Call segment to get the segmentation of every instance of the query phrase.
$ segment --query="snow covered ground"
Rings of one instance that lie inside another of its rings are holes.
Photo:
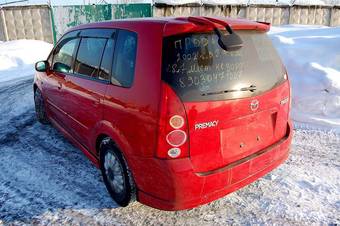
[[[159,211],[137,203],[125,208],[117,208],[106,191],[99,172],[86,158],[81,151],[75,148],[69,143],[53,127],[40,125],[35,119],[32,96],[31,79],[26,79],[0,88],[1,113],[0,131],[0,222],[20,225],[24,223],[45,225],[50,224],[68,225],[73,224],[96,225],[194,225],[258,224],[293,224],[298,225],[323,224],[340,224],[340,160],[339,151],[340,135],[330,132],[323,132],[300,130],[295,131],[292,149],[289,159],[280,167],[256,182],[230,195],[209,204],[188,211],[170,212]]]
[[[27,77],[31,77],[34,72],[34,66],[31,66],[37,61],[46,59],[50,51],[51,51],[52,45],[42,41],[30,40],[17,40],[19,41],[0,42],[0,83],[11,80],[21,78]]]
[[[45,58],[51,46],[40,42],[32,41],[18,41],[0,44],[0,205],[0,224],[57,224],[61,225],[78,224],[91,225],[96,224],[111,225],[210,225],[243,224],[291,224],[300,225],[321,224],[330,225],[340,224],[340,134],[336,132],[337,125],[333,117],[339,117],[338,104],[331,102],[322,106],[329,109],[326,113],[319,111],[319,106],[332,95],[339,96],[336,76],[339,71],[338,48],[340,40],[338,28],[316,28],[291,26],[275,28],[271,31],[271,36],[286,64],[293,84],[294,99],[292,116],[299,122],[298,113],[304,116],[301,121],[311,128],[333,128],[334,131],[319,131],[299,128],[295,132],[290,157],[284,164],[266,176],[246,187],[217,201],[188,211],[168,212],[156,210],[136,203],[126,208],[117,208],[106,191],[99,172],[79,150],[75,148],[51,126],[44,126],[36,122],[33,104],[32,82],[33,62]],[[318,123],[315,118],[329,119],[330,124]],[[29,49],[34,45],[42,47]],[[30,42],[29,46],[20,43]],[[330,90],[324,95],[324,89]],[[313,94],[313,99],[306,98]]]
[[[273,41],[280,54],[287,69],[291,80],[293,96],[292,111],[291,115],[295,122],[296,126],[310,127],[326,129],[332,129],[340,131],[340,36],[340,27],[331,28],[327,27],[306,26],[300,25],[288,25],[290,26],[273,27],[270,32]]]

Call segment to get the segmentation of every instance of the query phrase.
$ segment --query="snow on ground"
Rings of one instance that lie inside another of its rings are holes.
[[[133,225],[212,225],[241,224],[291,224],[300,225],[321,224],[340,224],[340,160],[339,151],[340,135],[332,132],[327,132],[299,130],[295,132],[291,154],[287,162],[266,176],[246,187],[217,201],[188,211],[168,212],[156,210],[136,203],[126,208],[117,208],[106,191],[99,172],[82,153],[67,141],[52,126],[43,126],[36,121],[33,106],[32,79],[26,79],[0,87],[1,116],[0,129],[0,223],[20,225],[24,223],[45,225],[50,224],[68,225],[72,224]]]
[[[310,126],[323,129],[329,128],[340,131],[340,31],[340,27],[332,27],[334,28],[325,27],[293,25],[287,26],[273,27],[270,32],[274,44],[278,50],[288,71],[292,86],[293,98],[291,115],[297,126]]]
[[[126,208],[117,208],[106,191],[99,172],[86,158],[81,152],[69,143],[52,127],[39,124],[35,119],[32,96],[31,79],[0,88],[1,113],[0,131],[0,222],[18,225],[24,224],[55,224],[64,225],[77,224],[92,225],[96,224],[109,225],[220,225],[233,224],[293,224],[300,225],[321,224],[339,224],[340,198],[340,161],[339,150],[340,136],[334,133],[298,130],[295,134],[291,154],[287,162],[271,173],[254,183],[230,195],[209,204],[188,211],[168,212],[156,210],[136,203]],[[11,114],[19,106],[24,109],[20,114]]]
[[[118,208],[106,191],[99,172],[80,151],[74,147],[52,127],[39,124],[35,119],[32,88],[32,72],[33,60],[29,60],[33,56],[40,60],[46,56],[45,51],[40,55],[23,48],[32,48],[17,41],[20,51],[20,59],[13,53],[18,51],[12,43],[0,43],[0,56],[7,61],[0,60],[0,137],[0,223],[17,225],[28,224],[56,224],[63,225],[78,224],[91,225],[96,224],[113,225],[199,225],[254,224],[291,224],[300,225],[321,224],[330,225],[340,224],[340,133],[299,129],[295,131],[290,157],[284,164],[266,176],[242,189],[212,203],[188,211],[167,212],[153,209],[138,203],[133,204],[126,208]],[[287,64],[293,86],[294,93],[297,97],[292,106],[299,111],[305,110],[298,104],[308,102],[304,95],[296,91],[302,90],[307,94],[314,94],[327,87],[331,93],[338,91],[332,77],[334,70],[339,71],[338,66],[331,64],[336,50],[329,47],[337,33],[323,28],[315,28],[302,31],[308,28],[293,27],[290,32],[288,28],[273,29],[271,36]],[[316,57],[317,52],[311,50],[307,55],[305,48],[312,48],[308,42],[318,37],[317,46],[323,53],[321,58]],[[317,115],[317,107],[309,106],[308,117]],[[318,89],[310,91],[311,87],[300,85],[304,82],[315,85]],[[304,56],[313,60],[311,65],[303,60]],[[312,100],[323,101],[322,96],[316,95]],[[51,47],[40,42],[40,46]],[[324,52],[323,47],[332,51]],[[332,53],[333,58],[326,58]],[[293,85],[298,82],[297,88]],[[328,42],[324,43],[325,38]]]
[[[17,40],[19,41],[0,42],[0,82],[3,82],[18,78],[31,77],[34,72],[34,63],[40,60],[45,60],[52,48],[52,45],[42,41],[30,40]]]

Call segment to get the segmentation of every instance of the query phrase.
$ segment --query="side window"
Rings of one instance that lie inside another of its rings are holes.
[[[114,46],[114,40],[112,39],[108,39],[106,45],[103,55],[103,56],[99,72],[99,79],[109,81],[110,79],[110,74],[112,65]]]
[[[100,63],[101,59],[107,39],[103,38],[82,38],[80,42],[78,53],[76,59],[74,68],[74,72],[80,74],[92,77],[97,77]]]
[[[61,42],[55,50],[53,57],[53,64],[52,68],[54,71],[61,72],[69,73],[72,72],[72,64],[74,57],[76,48],[78,44],[79,39],[77,38],[73,38],[75,39],[66,39]]]
[[[124,30],[119,30],[115,51],[113,64],[112,77],[111,79],[113,84],[125,87],[131,87],[134,77],[135,67],[136,61],[137,41],[137,37],[136,33]]]

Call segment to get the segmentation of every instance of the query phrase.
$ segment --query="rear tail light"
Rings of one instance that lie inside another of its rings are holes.
[[[168,144],[174,147],[178,147],[184,144],[187,138],[187,136],[185,132],[181,130],[172,130],[166,137],[166,141],[167,139]]]
[[[291,110],[292,104],[292,88],[290,82],[289,83],[289,112]]]
[[[287,70],[288,69],[284,68],[285,73],[284,75],[284,79],[287,80],[288,80],[289,88],[289,107],[288,111],[292,110],[291,109],[292,103],[292,89],[291,84],[289,80],[289,76],[288,75]]]
[[[170,150],[169,148],[168,155],[169,157],[173,158],[177,158],[181,153],[181,152],[180,148],[171,148]]]
[[[163,82],[162,83],[162,94],[160,108],[160,113],[158,139],[158,144],[156,153],[156,157],[164,159],[182,158],[190,156],[189,155],[188,132],[187,119],[185,110],[183,104],[179,98],[175,93],[170,86]]]
[[[286,72],[283,77],[284,77],[284,80],[287,80],[288,78],[288,76]]]
[[[288,79],[289,89],[289,112],[291,110],[292,102],[292,90],[291,83],[290,83],[287,71],[286,71],[285,75],[287,81]]]
[[[177,129],[181,128],[184,125],[185,121],[184,123],[184,118],[182,116],[178,115],[175,115],[171,117],[169,121],[170,125],[175,129]]]

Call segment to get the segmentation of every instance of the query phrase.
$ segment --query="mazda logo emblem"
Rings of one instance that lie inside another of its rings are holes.
[[[252,111],[256,111],[259,107],[259,101],[255,99],[256,100],[252,100],[250,104],[250,107]]]

